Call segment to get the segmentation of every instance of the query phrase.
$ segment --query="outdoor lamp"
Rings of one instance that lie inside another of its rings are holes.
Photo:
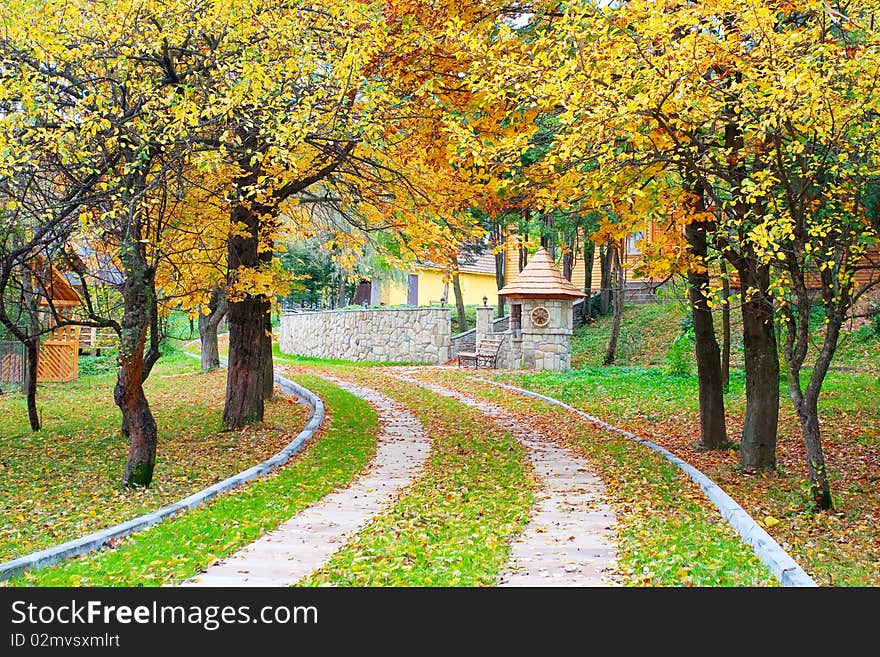
[[[488,300],[487,296],[485,296],[482,298],[483,304],[483,305],[485,308],[488,304]]]

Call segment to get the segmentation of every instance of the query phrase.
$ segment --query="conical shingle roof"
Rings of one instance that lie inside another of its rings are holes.
[[[564,277],[544,248],[540,248],[532,257],[526,266],[513,281],[504,287],[498,292],[499,296],[562,299],[577,299],[585,297],[585,293],[576,287]]]

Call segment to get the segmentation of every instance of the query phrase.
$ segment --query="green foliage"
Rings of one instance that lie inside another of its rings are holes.
[[[282,268],[297,279],[290,292],[284,299],[294,305],[319,305],[336,294],[340,273],[329,252],[321,247],[319,240],[290,242],[279,252],[279,258]]]
[[[116,354],[116,350],[104,350],[101,354],[95,356],[84,354],[79,356],[79,372],[80,376],[91,376],[111,373],[115,373],[117,368]]]
[[[684,332],[675,338],[669,348],[666,354],[666,363],[665,372],[671,376],[690,376],[692,373],[692,368],[694,356],[694,341],[692,332]]]

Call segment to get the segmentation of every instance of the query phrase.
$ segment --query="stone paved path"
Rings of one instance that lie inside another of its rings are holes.
[[[206,572],[184,582],[182,586],[286,586],[294,584],[319,568],[352,537],[391,502],[402,488],[411,482],[421,469],[430,449],[430,444],[420,422],[406,408],[379,392],[344,381],[324,377],[367,401],[377,409],[382,430],[378,440],[377,451],[368,471],[354,480],[350,485],[326,496],[258,540],[226,558],[211,565]]]
[[[614,586],[611,576],[616,566],[616,552],[613,542],[614,513],[604,500],[604,485],[590,470],[586,461],[569,450],[559,446],[521,422],[516,416],[500,406],[398,373],[399,379],[421,386],[437,394],[453,398],[484,413],[502,429],[509,432],[526,448],[538,480],[537,501],[531,517],[522,535],[513,543],[510,560],[497,581],[500,586]]]

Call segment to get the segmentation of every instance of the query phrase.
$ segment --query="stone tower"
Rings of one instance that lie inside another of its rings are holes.
[[[566,280],[545,249],[541,248],[530,260],[527,265],[513,281],[501,289],[498,294],[507,298],[510,305],[509,349],[505,349],[506,361],[503,366],[512,369],[520,368],[561,371],[571,368],[571,337],[573,330],[572,304],[576,300],[586,296],[583,292]]]

